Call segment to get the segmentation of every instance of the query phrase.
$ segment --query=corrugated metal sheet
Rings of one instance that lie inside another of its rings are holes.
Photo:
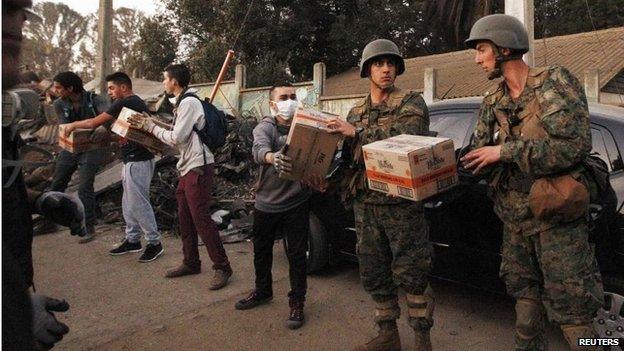
[[[535,41],[535,66],[554,65],[565,66],[581,80],[586,69],[599,69],[601,87],[607,85],[624,67],[624,27],[616,28],[584,33],[548,38]],[[481,95],[495,87],[496,83],[488,80],[482,70],[474,62],[474,50],[463,50],[449,53],[406,59],[406,72],[397,79],[397,86],[422,92],[424,83],[424,68],[431,67],[437,69],[437,82],[436,97],[440,98],[445,94],[445,98],[450,98]],[[359,70],[355,68],[349,71],[331,77],[326,80],[325,96],[331,96],[367,93],[369,88],[368,81],[359,77]]]

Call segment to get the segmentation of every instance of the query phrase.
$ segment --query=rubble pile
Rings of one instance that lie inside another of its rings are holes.
[[[215,152],[215,171],[213,197],[215,201],[211,210],[225,242],[241,241],[249,235],[252,223],[251,209],[255,195],[254,189],[258,174],[258,167],[252,160],[253,130],[257,123],[254,117],[237,117],[229,116],[228,133],[225,145]],[[54,159],[61,149],[58,145],[58,121],[54,115],[50,99],[42,96],[40,112],[30,114],[19,123],[20,136],[29,144],[46,150],[48,154],[31,151],[24,153],[23,157],[26,161],[37,162],[49,162],[46,166],[24,166],[25,183],[32,189],[42,191],[50,186],[55,168]],[[178,173],[176,169],[177,158],[171,154],[158,158],[150,189],[150,199],[156,216],[158,227],[164,232],[177,233],[178,221],[175,193],[178,181]],[[105,161],[96,177],[95,186],[98,205],[99,220],[105,223],[123,223],[121,204],[122,193],[121,182],[121,165],[117,157],[119,149],[115,142],[108,148]],[[156,100],[147,102],[151,112],[162,121],[171,123],[172,117],[170,102],[164,96]],[[78,173],[76,171],[67,191],[72,192],[77,184]]]

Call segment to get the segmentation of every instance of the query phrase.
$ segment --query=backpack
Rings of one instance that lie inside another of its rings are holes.
[[[615,212],[617,205],[617,196],[610,182],[609,177],[610,176],[608,167],[605,161],[599,157],[596,153],[592,153],[583,160],[583,165],[585,169],[585,174],[588,179],[589,187],[590,203],[593,204],[600,205],[604,212]]]
[[[193,130],[197,133],[201,141],[213,152],[214,152],[225,144],[228,129],[227,118],[224,112],[216,108],[207,98],[203,100],[198,96],[196,94],[187,92],[183,94],[178,101],[177,106],[185,97],[192,97],[196,98],[201,102],[204,113],[205,124],[204,122],[204,128],[198,129],[193,125]]]

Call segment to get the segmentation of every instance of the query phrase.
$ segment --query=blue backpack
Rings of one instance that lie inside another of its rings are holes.
[[[194,125],[193,129],[198,135],[201,141],[214,153],[218,148],[222,147],[225,143],[227,135],[227,118],[224,112],[216,108],[207,98],[203,100],[200,97],[193,93],[184,93],[178,101],[178,105],[185,97],[193,97],[198,99],[201,103],[203,108],[205,123],[203,128],[198,129]]]

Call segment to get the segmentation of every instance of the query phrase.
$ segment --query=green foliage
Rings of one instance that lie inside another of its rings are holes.
[[[149,17],[144,19],[139,30],[139,38],[135,46],[137,55],[135,55],[138,62],[137,66],[141,67],[142,74],[146,79],[157,80],[161,80],[164,68],[175,60],[179,41],[177,36],[173,29],[171,21],[165,16],[159,16]]]
[[[624,25],[624,0],[586,0],[542,0],[535,0],[535,38],[549,37],[584,32],[592,31],[593,29],[591,18],[596,29],[602,29],[616,27]]]
[[[72,69],[72,65],[78,61],[74,56],[74,49],[85,36],[88,23],[82,15],[63,4],[48,2],[43,2],[35,5],[34,10],[42,16],[43,21],[28,22],[25,28],[25,41],[22,54],[22,63],[38,73],[41,78],[48,78],[60,71]]]

